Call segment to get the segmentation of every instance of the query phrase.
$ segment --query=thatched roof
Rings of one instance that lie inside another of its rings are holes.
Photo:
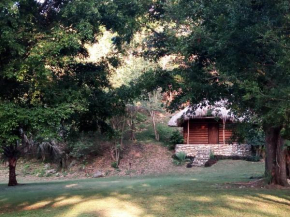
[[[180,127],[184,121],[191,119],[196,119],[215,118],[219,118],[225,120],[229,120],[234,121],[239,119],[233,115],[230,110],[225,107],[225,103],[224,101],[222,102],[218,102],[213,105],[210,105],[206,102],[202,104],[192,107],[189,106],[182,110],[176,114],[169,120],[168,125],[168,126],[175,127]]]

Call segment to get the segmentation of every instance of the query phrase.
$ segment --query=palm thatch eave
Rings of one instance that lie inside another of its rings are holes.
[[[234,122],[241,121],[242,119],[243,118],[236,117],[231,111],[231,110],[226,108],[225,106],[225,102],[218,102],[213,105],[209,105],[207,102],[205,106],[203,106],[200,104],[194,107],[190,106],[187,107],[179,112],[173,116],[171,118],[168,123],[168,126],[173,127],[181,127],[184,122],[191,119],[221,119],[225,121],[228,120]]]

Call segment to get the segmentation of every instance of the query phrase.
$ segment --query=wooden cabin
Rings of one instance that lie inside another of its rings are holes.
[[[229,110],[219,104],[213,105],[207,105],[203,107],[191,108],[193,107],[187,107],[172,117],[169,122],[168,125],[172,127],[182,127],[183,129],[184,144],[224,144],[228,143],[231,138],[232,134],[231,126],[236,119]]]
[[[222,120],[217,120],[213,118],[199,118],[197,119],[191,119],[186,121],[182,124],[183,130],[184,143],[187,144],[223,144],[228,143],[231,138],[232,134],[232,130],[225,126],[228,124],[228,125],[233,122],[227,121],[229,122],[225,122]]]
[[[176,144],[174,153],[183,152],[188,156],[194,157],[193,166],[204,166],[209,159],[211,154],[219,156],[224,156],[247,157],[252,155],[251,146],[247,144],[241,144],[230,141],[232,136],[232,129],[231,125],[234,125],[236,121],[239,121],[243,118],[237,118],[224,106],[224,102],[220,102],[213,105],[209,105],[206,103],[193,107],[187,107],[173,116],[168,123],[169,126],[174,127],[181,127],[183,130],[184,144]]]

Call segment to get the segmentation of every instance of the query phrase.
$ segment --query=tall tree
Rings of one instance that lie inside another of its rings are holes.
[[[290,8],[289,1],[281,0],[276,1],[264,0],[238,0],[234,1],[224,0],[219,1],[213,0],[206,1],[200,0],[195,1],[179,0],[172,0],[162,4],[165,11],[164,22],[164,30],[160,32],[163,36],[156,39],[162,46],[163,51],[168,54],[174,54],[179,57],[179,68],[167,73],[169,79],[164,87],[168,89],[168,84],[171,84],[170,88],[175,89],[178,93],[171,105],[172,109],[176,108],[184,102],[198,103],[206,99],[212,102],[225,99],[228,101],[228,106],[236,113],[245,117],[256,115],[260,120],[266,136],[266,160],[265,173],[270,183],[282,185],[287,185],[284,139],[289,138],[290,102],[290,72],[289,63],[290,52],[289,22]]]
[[[148,12],[150,1],[129,1],[121,0],[115,1],[89,0],[85,1],[75,0],[47,0],[43,1],[29,0],[5,0],[0,3],[0,108],[0,148],[9,161],[10,174],[9,185],[12,186],[17,184],[15,173],[15,168],[18,155],[19,145],[23,145],[27,142],[24,138],[33,137],[34,139],[45,140],[52,138],[59,137],[59,129],[65,124],[76,130],[89,130],[106,129],[106,119],[112,115],[114,108],[114,100],[110,100],[110,84],[108,78],[110,60],[116,60],[104,58],[99,64],[94,64],[83,61],[88,55],[85,44],[95,43],[96,35],[101,34],[101,26],[119,34],[114,40],[116,47],[120,48],[122,43],[130,40],[134,32],[140,25],[140,17]]]

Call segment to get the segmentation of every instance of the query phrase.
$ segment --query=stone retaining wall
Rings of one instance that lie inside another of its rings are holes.
[[[175,148],[175,153],[181,152],[185,152],[188,156],[195,157],[193,164],[194,165],[198,166],[202,166],[207,162],[210,157],[210,153],[215,154],[213,155],[228,156],[235,156],[244,157],[251,156],[252,152],[251,151],[251,146],[247,144],[177,144]]]
[[[251,146],[246,144],[177,144],[175,148],[175,152],[185,152],[188,156],[192,156],[193,157],[197,155],[198,151],[203,150],[210,150],[214,155],[231,156],[238,156],[243,157],[250,156],[251,154]]]

